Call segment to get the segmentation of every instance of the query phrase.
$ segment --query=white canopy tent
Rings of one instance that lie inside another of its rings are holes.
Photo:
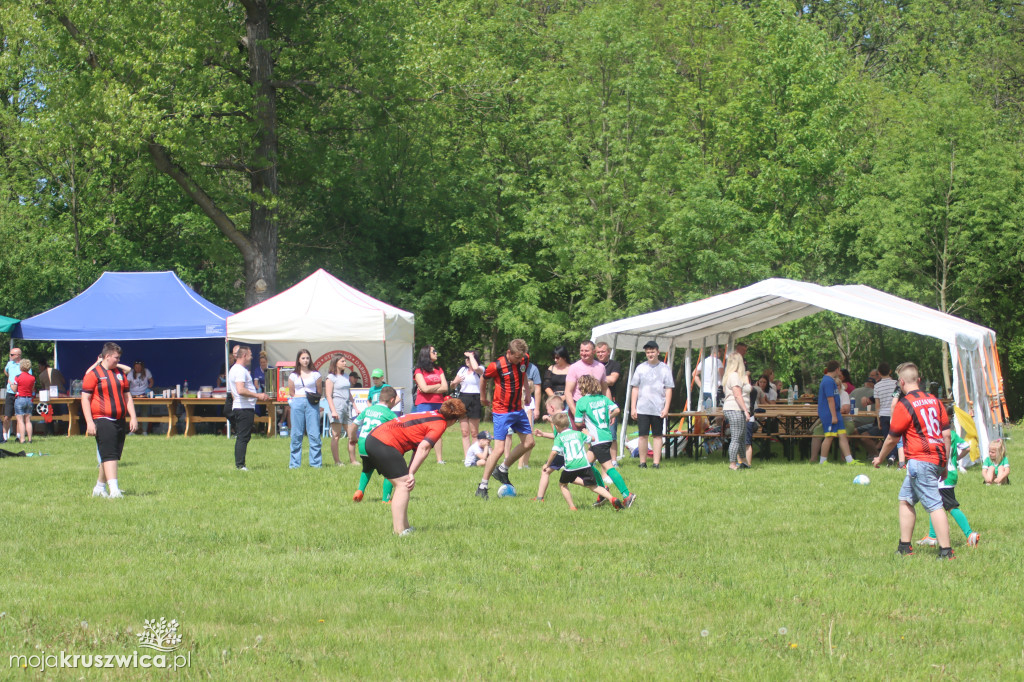
[[[957,405],[967,412],[973,407],[980,448],[984,453],[990,439],[1001,437],[1002,415],[1006,413],[994,334],[992,330],[862,285],[824,287],[811,283],[772,278],[747,287],[687,304],[605,324],[592,329],[592,340],[609,343],[613,348],[631,351],[631,376],[636,352],[649,340],[655,340],[672,355],[675,348],[705,347],[726,339],[731,347],[734,339],[827,310],[894,328],[940,339],[949,345],[953,375],[953,396]],[[690,354],[686,353],[687,396],[689,405]]]
[[[308,277],[274,297],[227,318],[227,337],[234,341],[263,344],[269,356],[276,361],[294,359],[300,348],[308,349],[317,368],[336,352],[342,352],[350,359],[365,386],[369,385],[371,371],[378,367],[384,370],[386,382],[397,387],[409,387],[413,371],[414,315],[376,299],[344,283],[321,268]],[[404,391],[404,401],[408,402],[408,391]]]

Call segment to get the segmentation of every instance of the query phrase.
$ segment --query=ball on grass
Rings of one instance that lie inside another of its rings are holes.
[[[516,497],[516,491],[514,487],[510,484],[503,484],[498,490],[497,494],[499,498],[508,497]]]
[[[862,485],[867,485],[870,483],[870,479],[865,474],[860,474],[855,477],[853,481],[855,484]]]

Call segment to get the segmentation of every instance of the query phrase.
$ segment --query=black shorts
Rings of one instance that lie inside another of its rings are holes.
[[[409,474],[409,468],[404,458],[404,453],[389,445],[385,444],[371,434],[366,437],[365,448],[367,452],[366,459],[379,474],[388,479],[397,479]]]
[[[658,415],[652,415],[638,414],[637,422],[638,428],[638,436],[645,437],[649,435],[656,437],[663,436],[663,418]]]
[[[612,457],[611,452],[611,442],[607,442],[605,443],[594,444],[589,448],[594,454],[596,461],[603,464],[603,463],[611,461]]]
[[[950,511],[959,507],[960,506],[955,496],[955,488],[939,488],[939,492],[943,505],[943,507],[946,511]]]
[[[5,401],[5,408],[4,415],[9,418],[14,417],[15,415],[15,408],[16,392],[8,390]]]
[[[94,420],[95,426],[97,449],[101,462],[117,461],[121,459],[127,431],[125,420],[113,421],[109,419],[99,418]]]
[[[482,416],[482,407],[480,399],[480,394],[476,393],[461,393],[460,397],[466,408],[466,418],[471,419],[480,420]]]
[[[563,470],[560,476],[560,484],[573,484],[578,478],[582,480],[582,484],[586,487],[598,486],[592,467],[585,467],[587,468],[570,471]]]

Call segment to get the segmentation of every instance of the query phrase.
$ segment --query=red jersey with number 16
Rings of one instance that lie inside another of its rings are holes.
[[[99,365],[88,371],[83,380],[82,392],[91,394],[90,405],[93,418],[105,417],[116,420],[123,419],[127,414],[127,405],[124,394],[130,389],[126,378],[118,367],[111,371]]]
[[[448,425],[444,417],[437,411],[430,412],[412,413],[384,423],[371,431],[370,435],[385,444],[404,452],[414,449],[424,440],[433,445],[441,438]]]
[[[492,413],[505,414],[518,411],[523,409],[522,397],[526,371],[529,364],[529,357],[527,353],[520,362],[514,365],[509,362],[507,355],[503,355],[486,367],[484,377],[493,381],[494,385],[492,403]]]
[[[903,437],[905,455],[909,459],[924,461],[938,465],[944,464],[946,460],[946,450],[942,433],[950,428],[949,417],[940,400],[918,389],[909,393],[894,404],[890,425],[890,434]]]

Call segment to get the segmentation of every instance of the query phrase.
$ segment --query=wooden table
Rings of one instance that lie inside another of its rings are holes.
[[[184,434],[186,437],[195,435],[197,423],[218,423],[226,421],[224,415],[211,416],[199,415],[195,414],[196,407],[213,407],[220,408],[222,412],[225,402],[225,396],[213,398],[189,398],[173,399],[184,408],[186,421]],[[266,400],[256,402],[266,408],[267,414],[255,416],[254,422],[260,424],[266,424],[266,435],[271,436],[275,435],[277,427],[276,407],[288,405],[287,401]]]
[[[162,423],[167,425],[167,439],[175,432],[177,399],[171,398],[132,398],[135,406],[161,406],[166,408],[168,415],[162,416],[137,416],[137,422],[142,423]],[[81,397],[52,397],[48,402],[52,405],[65,405],[68,409],[68,415],[53,415],[53,421],[69,421],[67,436],[73,436],[82,435],[79,426],[79,419],[81,415]]]
[[[814,424],[818,420],[817,405],[777,403],[759,406],[755,416],[759,421],[770,418],[777,420],[779,430],[769,434],[755,434],[756,438],[777,437],[782,444],[785,456],[791,460],[795,458],[795,449],[798,443],[803,454],[808,455]],[[702,438],[705,434],[696,432],[695,423],[699,417],[711,421],[724,417],[722,409],[717,408],[710,410],[687,411],[668,414],[669,419],[678,418],[680,422],[680,429],[670,430],[666,438],[675,442],[665,442],[668,451],[672,457],[684,443],[688,451],[695,455],[692,450],[693,438]],[[877,412],[861,410],[857,414],[843,415],[850,418],[877,418]],[[854,438],[879,438],[874,436],[861,436],[853,434]]]

